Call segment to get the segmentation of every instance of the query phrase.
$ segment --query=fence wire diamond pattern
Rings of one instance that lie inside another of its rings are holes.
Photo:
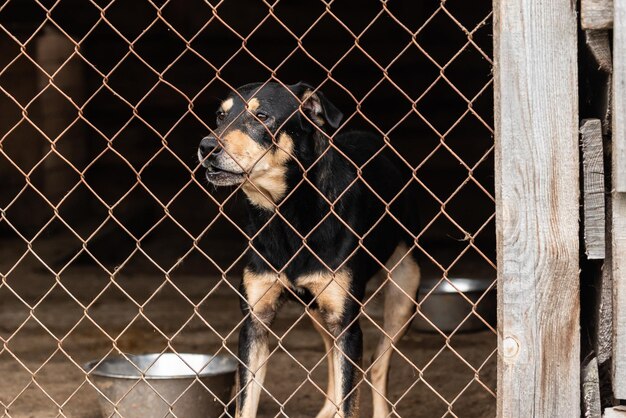
[[[251,6],[225,1],[105,1],[8,1],[0,6],[0,90],[3,119],[0,134],[0,243],[0,339],[0,369],[7,378],[0,386],[0,404],[4,416],[97,416],[95,401],[106,399],[114,415],[123,399],[108,399],[83,368],[85,361],[142,352],[229,354],[237,358],[236,339],[244,319],[238,313],[241,262],[254,247],[239,213],[241,186],[220,192],[208,187],[194,153],[200,138],[214,129],[210,115],[218,97],[238,87],[240,79],[287,84],[298,80],[284,79],[301,71],[319,91],[343,101],[342,130],[357,124],[383,137],[385,145],[412,174],[411,178],[434,209],[423,214],[423,225],[412,246],[428,266],[423,271],[459,290],[450,278],[472,266],[494,278],[493,250],[487,243],[495,220],[493,186],[479,174],[492,165],[491,77],[460,76],[468,53],[489,70],[493,62],[483,42],[491,23],[491,9],[462,13],[467,7],[448,0],[418,7],[414,20],[392,1],[374,2],[360,11],[357,2],[313,2],[263,1]],[[420,308],[434,293],[434,288],[422,292],[419,302],[409,293],[417,310],[410,320],[421,321],[430,333],[409,332],[410,341],[391,346],[395,356],[390,379],[389,416],[487,416],[495,402],[495,328],[478,310],[495,285],[495,279],[477,299],[457,292],[468,308],[466,317],[452,331],[445,331]],[[324,369],[332,348],[324,347],[307,322],[317,320],[310,306],[294,291],[288,290],[299,303],[289,306],[277,327],[270,327],[269,382],[264,386],[259,416],[314,416],[326,395]],[[359,315],[366,336],[394,338],[383,330],[378,300],[386,287],[393,286],[393,268],[380,261],[383,279],[370,286]],[[144,382],[170,407],[169,416],[178,416],[174,405],[197,385],[212,391],[197,377],[174,399],[164,397],[151,380],[137,379],[125,392]],[[431,73],[415,86],[407,89],[407,63],[416,58]],[[418,144],[419,153],[409,140],[395,140],[416,125],[432,140]],[[370,391],[372,360],[358,366],[364,375],[359,384],[363,397]],[[488,215],[470,225],[460,214],[482,204]],[[465,322],[478,319],[487,331],[473,335],[460,332]],[[445,230],[455,247],[423,244]],[[224,402],[212,393],[226,416],[234,416],[234,395]],[[438,46],[431,41],[438,25],[453,34]],[[437,99],[443,92],[459,105],[448,112]],[[323,46],[336,34],[347,48]],[[458,147],[458,131],[471,130],[471,137]],[[347,19],[345,8],[358,10],[361,21]],[[373,32],[382,41],[393,31],[389,44],[369,42]],[[448,165],[434,175],[433,165],[444,158]],[[440,179],[447,167],[461,176]],[[279,203],[273,216],[287,221]],[[351,81],[343,67],[358,68]],[[218,51],[207,52],[215,33]],[[326,42],[319,32],[334,27]],[[293,69],[305,61],[313,70]],[[329,200],[330,211],[324,217],[338,216]],[[314,13],[298,15],[299,6]],[[389,106],[391,116],[377,117]],[[309,249],[305,235],[302,239],[302,250]],[[470,378],[454,376],[461,369]],[[176,173],[171,183],[165,170]],[[315,187],[305,174],[302,182]],[[362,414],[368,413],[364,398]]]

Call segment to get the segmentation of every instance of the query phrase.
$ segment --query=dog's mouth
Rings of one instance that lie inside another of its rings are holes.
[[[209,182],[215,185],[220,186],[227,186],[234,185],[242,183],[245,179],[245,173],[241,172],[235,172],[220,168],[213,165],[210,165],[207,169],[205,176]]]

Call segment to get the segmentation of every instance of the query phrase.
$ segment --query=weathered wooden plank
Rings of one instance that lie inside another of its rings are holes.
[[[583,416],[585,418],[601,418],[600,382],[599,380],[598,363],[595,356],[584,362],[582,369],[582,376]]]
[[[604,418],[626,418],[626,407],[622,406],[616,406],[618,407],[608,408],[605,409]]]
[[[626,400],[626,193],[613,191],[612,196],[612,258],[613,292],[613,379],[614,397]],[[614,154],[613,159],[613,169],[615,169],[616,159]]]
[[[612,62],[609,32],[608,30],[588,30],[584,32],[585,36],[585,41],[595,60],[598,65],[600,71],[607,73],[612,73]]]
[[[613,185],[616,191],[626,193],[626,0],[615,0],[615,27],[613,33],[613,62],[613,84],[614,99],[613,102],[613,153],[617,163],[613,169]]]
[[[583,160],[583,200],[585,253],[588,259],[605,259],[605,202],[604,169],[602,127],[600,119],[584,119],[580,126]]]
[[[613,191],[612,198],[612,252],[613,298],[613,379],[614,397],[626,400],[626,194]],[[615,165],[615,156],[613,163]]]
[[[601,277],[597,324],[596,325],[596,345],[595,349],[597,354],[597,358],[601,367],[606,367],[605,363],[609,361],[613,354],[613,292],[612,273],[611,269],[612,263],[612,258],[611,251],[608,249],[602,269]],[[611,238],[607,237],[607,240]]]
[[[498,417],[575,417],[580,404],[579,259],[578,217],[579,211],[577,36],[576,3],[569,0],[495,0],[494,5],[495,99],[497,256],[498,260]]]
[[[613,385],[615,398],[626,399],[626,114],[626,0],[615,0],[614,57],[613,115],[612,158],[612,174],[613,188],[611,197],[612,205],[611,227],[612,239],[613,306]]]
[[[613,0],[581,0],[581,25],[583,29],[609,29],[613,27]]]

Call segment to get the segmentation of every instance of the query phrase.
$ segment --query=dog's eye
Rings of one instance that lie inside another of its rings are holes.
[[[217,121],[218,120],[220,121],[224,120],[225,116],[225,112],[221,111],[217,111],[216,114]]]
[[[260,112],[258,113],[256,113],[256,117],[262,122],[268,119],[268,115],[264,113]]]

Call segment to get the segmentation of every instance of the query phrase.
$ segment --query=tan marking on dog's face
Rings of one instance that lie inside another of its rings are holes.
[[[294,145],[293,140],[287,133],[281,132],[278,138],[277,149],[273,152],[274,165],[279,165],[283,164],[289,160],[293,152]]]
[[[287,169],[285,164],[289,161],[293,152],[294,143],[291,137],[287,134],[283,132],[279,135],[276,149],[266,153],[260,159],[255,165],[250,173],[249,180],[245,182],[242,188],[250,202],[255,205],[264,209],[273,210],[277,201],[285,195],[287,190],[286,177],[286,173]]]
[[[350,288],[351,280],[351,275],[349,271],[345,270],[341,270],[333,274],[332,272],[319,272],[299,277],[296,281],[297,286],[307,288],[315,298],[320,309],[325,312],[325,318],[330,331],[335,332],[336,326],[343,316],[345,303]]]
[[[248,178],[244,180],[242,188],[250,202],[259,207],[270,210],[275,209],[275,203],[287,193],[286,175],[287,169],[286,164],[291,158],[294,147],[293,139],[286,132],[281,132],[278,137],[277,148],[269,150],[260,144],[240,129],[235,129],[228,132],[220,139],[226,153],[219,161],[219,168],[237,173],[248,172]]]
[[[263,155],[266,151],[266,149],[244,132],[237,129],[235,129],[228,132],[221,138],[221,142],[226,152],[219,162],[220,167],[227,170],[235,172],[250,172],[255,168],[255,163],[260,160]]]
[[[250,112],[254,112],[255,111],[259,108],[260,104],[259,100],[255,97],[251,99],[250,99],[248,103],[248,109]]]
[[[272,321],[278,306],[280,297],[284,289],[288,282],[286,276],[273,273],[255,274],[246,269],[243,276],[243,284],[245,289],[247,300],[251,310],[254,314],[253,318],[268,325]]]
[[[232,107],[234,103],[234,100],[231,98],[229,98],[227,99],[221,103],[220,109],[224,112],[228,112]]]

